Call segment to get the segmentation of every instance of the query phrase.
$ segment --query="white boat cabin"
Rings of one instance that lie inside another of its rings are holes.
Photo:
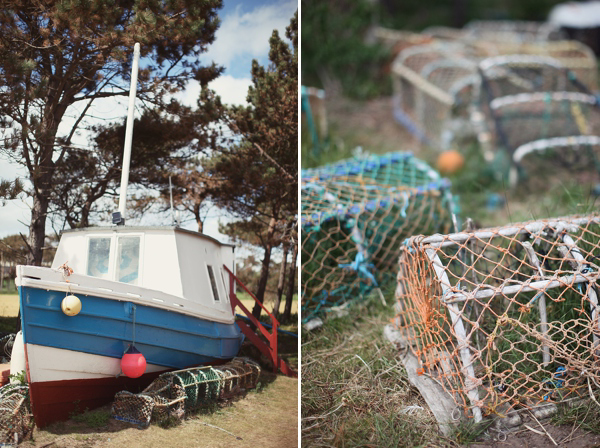
[[[116,226],[67,230],[63,232],[52,266],[55,270],[65,263],[76,273],[131,285],[140,288],[158,291],[185,299],[207,307],[231,311],[229,300],[229,275],[223,268],[224,264],[234,273],[235,261],[234,246],[221,243],[209,236],[175,227],[139,227]]]

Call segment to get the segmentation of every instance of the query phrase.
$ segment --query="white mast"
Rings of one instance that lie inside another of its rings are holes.
[[[134,54],[132,66],[131,83],[130,87],[129,100],[124,149],[122,172],[120,186],[119,211],[122,223],[124,222],[126,205],[126,196],[129,177],[129,173],[133,132],[134,109],[135,103],[137,86],[140,51],[140,43],[134,44]]]

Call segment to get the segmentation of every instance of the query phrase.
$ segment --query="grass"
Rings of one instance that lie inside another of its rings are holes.
[[[89,428],[100,428],[106,426],[111,418],[111,414],[108,410],[104,409],[95,410],[91,411],[87,408],[86,411],[80,414],[73,415],[71,419],[75,422],[83,424]]]
[[[394,314],[390,307],[384,307],[378,297],[370,297],[365,301],[355,306],[350,315],[326,321],[322,328],[311,332],[302,331],[302,446],[431,446],[437,444],[451,446],[452,441],[439,436],[435,419],[416,390],[411,387],[401,363],[396,357],[396,350],[383,336],[383,327]],[[417,405],[423,408],[414,414],[402,413],[409,405]]]
[[[296,446],[298,433],[297,422],[298,396],[298,380],[263,371],[260,381],[262,386],[260,390],[251,390],[242,398],[205,409],[187,416],[183,422],[170,427],[152,424],[147,429],[141,430],[136,426],[110,418],[110,407],[105,407],[74,416],[71,420],[54,424],[44,429],[35,431],[33,440],[24,442],[19,446],[28,447],[54,446],[59,447],[85,447],[98,446],[107,447],[142,446],[151,448],[200,446],[212,448],[223,447],[256,447],[273,448]]]
[[[552,418],[552,423],[559,425],[569,425],[580,428],[586,431],[596,434],[600,434],[600,409],[597,404],[596,404],[591,401],[583,402],[572,407],[564,406],[559,408],[558,412]]]
[[[19,298],[17,293],[4,293],[0,295],[0,316],[5,317],[17,317],[19,310]]]

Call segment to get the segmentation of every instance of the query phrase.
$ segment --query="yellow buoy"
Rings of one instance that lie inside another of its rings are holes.
[[[64,314],[68,316],[74,316],[78,314],[81,310],[82,306],[80,299],[74,295],[68,295],[61,301],[61,308]]]
[[[461,153],[455,150],[450,150],[444,152],[440,154],[437,160],[437,167],[439,172],[444,175],[449,174],[454,174],[462,168],[464,164],[464,158]]]

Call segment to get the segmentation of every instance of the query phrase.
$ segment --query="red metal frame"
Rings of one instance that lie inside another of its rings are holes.
[[[259,336],[248,324],[241,320],[236,322],[240,329],[249,340],[266,356],[273,362],[273,371],[276,373],[279,369],[284,375],[297,377],[297,373],[293,371],[285,361],[278,356],[278,348],[277,343],[279,322],[276,318],[234,274],[226,265],[222,265],[229,275],[229,295],[231,307],[234,314],[237,306],[256,327],[266,339],[266,344]],[[237,297],[235,290],[236,283],[253,298],[256,303],[261,307],[270,319],[272,323],[272,330],[271,332],[257,319],[252,314]]]

